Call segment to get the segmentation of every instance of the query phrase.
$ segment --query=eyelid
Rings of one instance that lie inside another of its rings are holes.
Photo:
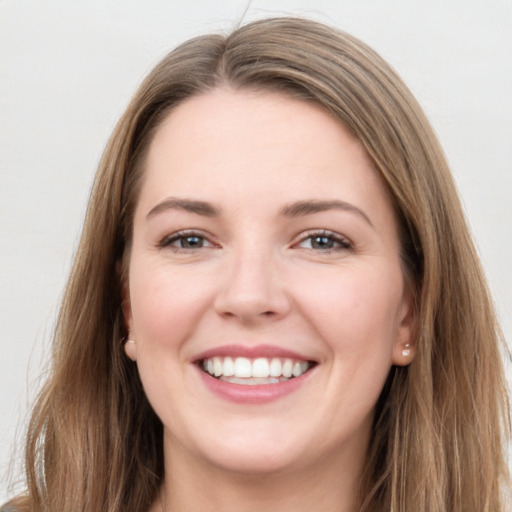
[[[191,229],[185,229],[177,231],[165,236],[157,243],[157,248],[162,249],[168,247],[170,247],[177,252],[186,251],[195,251],[199,249],[205,248],[205,247],[195,248],[182,248],[170,245],[181,238],[192,237],[197,237],[205,240],[208,244],[206,248],[215,247],[219,247],[219,245],[212,241],[212,237],[207,233],[200,229]]]
[[[200,229],[192,229],[185,229],[174,232],[165,236],[156,244],[158,249],[163,249],[167,247],[171,248],[176,252],[194,252],[200,249],[221,247],[211,239],[214,238],[208,233]],[[318,253],[322,253],[326,254],[330,252],[336,252],[353,249],[353,243],[345,236],[333,231],[325,229],[312,229],[301,233],[295,237],[295,241],[291,245],[292,248],[301,248],[300,245],[307,240],[316,237],[325,237],[333,240],[337,247],[322,249],[308,248],[304,248]],[[203,239],[207,245],[195,248],[188,248],[173,246],[172,243],[186,237],[197,237]]]
[[[347,250],[351,250],[353,247],[353,243],[345,236],[333,231],[325,229],[312,229],[302,233],[297,237],[295,242],[292,245],[293,248],[300,246],[301,243],[311,238],[318,237],[323,237],[330,238],[339,245],[336,247],[328,249],[322,249],[306,248],[306,249],[320,253],[326,253]]]

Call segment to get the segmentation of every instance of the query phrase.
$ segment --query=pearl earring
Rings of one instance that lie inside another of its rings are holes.
[[[402,350],[402,355],[405,357],[409,357],[411,353],[410,348],[410,343],[406,343],[405,346],[404,344],[405,348],[406,349]]]
[[[131,339],[126,339],[124,346],[124,350],[126,354],[132,361],[136,361],[137,357],[136,358],[137,354],[136,341]]]

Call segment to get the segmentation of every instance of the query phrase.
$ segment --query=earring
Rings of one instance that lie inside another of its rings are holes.
[[[405,357],[409,357],[411,353],[410,347],[410,343],[407,343],[403,346],[405,347],[403,351],[402,349],[402,355]]]
[[[124,350],[127,356],[133,361],[137,360],[136,359],[137,352],[136,347],[136,341],[131,339],[126,339],[125,343],[124,344]]]

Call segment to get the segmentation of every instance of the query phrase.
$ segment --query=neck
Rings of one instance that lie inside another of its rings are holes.
[[[306,466],[287,468],[266,473],[241,473],[229,471],[190,456],[190,454],[174,445],[172,453],[166,456],[165,479],[160,495],[151,512],[194,512],[198,510],[205,512],[253,512],[264,510],[275,512],[309,512],[313,510],[322,510],[322,512],[356,512],[359,503],[357,492],[363,468],[364,457],[353,458],[353,454],[339,453],[327,455],[321,460]]]

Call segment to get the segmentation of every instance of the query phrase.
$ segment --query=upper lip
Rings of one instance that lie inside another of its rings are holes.
[[[271,345],[250,345],[252,346],[233,344],[228,344],[209,349],[201,353],[194,357],[195,362],[215,357],[245,357],[251,359],[259,358],[263,357],[268,358],[286,358],[298,360],[310,361],[314,362],[312,359],[305,356],[294,351]]]

